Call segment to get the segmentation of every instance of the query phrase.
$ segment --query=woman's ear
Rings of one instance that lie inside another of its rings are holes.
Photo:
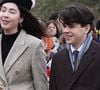
[[[22,18],[19,18],[19,23],[20,27],[22,27],[22,23],[24,19],[25,18],[20,17]]]
[[[24,19],[25,18],[21,17],[19,19],[19,23],[22,23]]]

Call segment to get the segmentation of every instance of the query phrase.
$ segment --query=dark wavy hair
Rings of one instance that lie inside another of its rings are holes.
[[[86,6],[82,4],[78,3],[71,5],[66,7],[65,9],[60,12],[59,16],[59,20],[60,22],[65,24],[68,25],[72,25],[74,23],[81,24],[81,26],[86,26],[84,25],[90,24],[91,26],[91,30],[93,30],[94,26],[93,24],[94,16],[90,9]]]
[[[39,23],[38,19],[26,10],[19,6],[19,9],[21,13],[21,15],[24,19],[24,21],[22,23],[22,27],[21,28],[25,29],[25,30],[27,33],[37,37],[41,39],[42,37],[43,35],[44,37],[44,30],[43,32],[44,29],[40,23]]]
[[[59,38],[60,33],[59,32],[57,24],[54,20],[49,20],[47,23],[47,28],[52,22],[54,24],[57,30],[57,32],[55,36],[58,38]]]

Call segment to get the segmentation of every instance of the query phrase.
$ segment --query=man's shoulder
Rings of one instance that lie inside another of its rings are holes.
[[[96,53],[100,52],[100,43],[94,40],[93,40],[91,44],[90,45],[89,49],[87,50],[90,52],[96,52]]]
[[[67,56],[68,52],[67,48],[65,48],[55,54],[53,58],[55,59],[59,58],[59,59],[65,56]]]
[[[92,46],[93,46],[97,48],[100,48],[100,43],[94,40],[93,39]]]

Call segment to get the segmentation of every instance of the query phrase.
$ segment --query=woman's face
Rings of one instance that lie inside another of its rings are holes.
[[[13,33],[17,32],[18,23],[21,23],[22,22],[22,18],[20,16],[20,12],[16,4],[9,2],[8,3],[4,3],[1,8],[0,13],[0,22],[1,26],[4,30],[5,33],[10,33],[8,34]]]
[[[50,36],[55,36],[57,32],[57,27],[52,23],[50,23],[47,28],[47,35]]]

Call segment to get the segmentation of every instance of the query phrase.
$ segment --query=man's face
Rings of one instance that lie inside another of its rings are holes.
[[[91,25],[87,25],[83,27],[82,28],[81,24],[78,24],[74,23],[70,25],[64,25],[64,27],[62,32],[66,40],[66,43],[71,44],[76,48],[80,47],[80,46],[84,41],[86,38],[87,34],[89,30],[89,26]]]

